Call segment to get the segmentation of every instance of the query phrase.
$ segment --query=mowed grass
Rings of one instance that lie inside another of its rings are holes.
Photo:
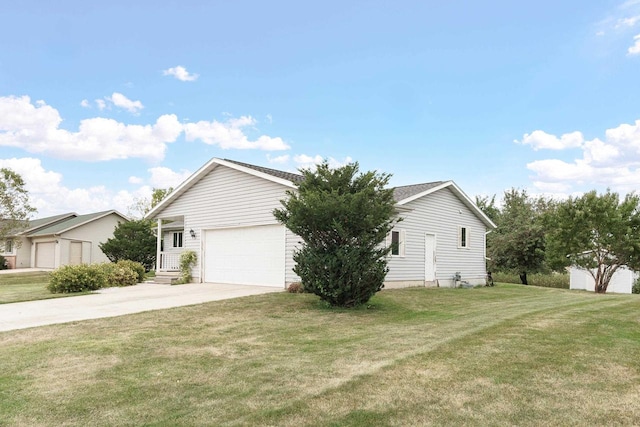
[[[0,304],[36,300],[62,297],[71,296],[68,294],[52,294],[46,288],[49,281],[49,272],[26,272],[24,273],[16,273],[0,274]]]
[[[325,308],[313,295],[278,293],[120,317],[0,333],[0,424],[14,426],[198,426],[286,426],[547,425],[640,425],[640,298],[634,295],[601,295],[563,290],[500,284],[493,288],[461,289],[414,289],[382,291],[371,302],[371,307],[348,311]]]

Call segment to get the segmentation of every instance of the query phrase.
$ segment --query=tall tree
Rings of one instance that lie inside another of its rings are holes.
[[[25,188],[25,183],[23,179],[19,174],[12,170],[7,168],[0,168],[0,240],[3,240],[21,230],[26,228],[28,219],[31,213],[37,211],[29,204],[29,199],[28,192]]]
[[[486,216],[492,221],[496,223],[500,214],[500,209],[496,206],[496,202],[495,200],[496,196],[495,194],[490,198],[487,196],[475,196],[475,203]]]
[[[294,252],[295,271],[301,278],[304,289],[317,295],[323,300],[334,306],[351,307],[365,303],[384,286],[384,280],[388,271],[387,256],[391,248],[384,247],[383,243],[396,222],[393,190],[385,188],[391,175],[372,172],[359,173],[359,163],[352,163],[336,169],[331,169],[326,161],[313,171],[309,169],[301,171],[304,178],[296,191],[287,192],[288,199],[280,201],[284,208],[273,210],[276,219],[303,239],[302,247]]]
[[[554,224],[549,233],[549,251],[556,254],[555,259],[564,260],[564,265],[573,265],[585,269],[594,279],[596,292],[605,293],[612,276],[623,265],[636,270],[640,269],[640,196],[630,193],[621,202],[618,194],[608,191],[600,195],[595,191],[589,192],[580,197],[572,198],[558,204],[554,217]]]
[[[543,268],[545,257],[545,232],[542,219],[542,213],[540,207],[544,204],[537,200],[530,198],[525,190],[512,189],[504,192],[503,206],[496,218],[497,229],[488,235],[487,242],[487,253],[490,259],[490,264],[493,269],[512,272],[519,274],[522,284],[528,285],[527,274],[537,272]]]
[[[105,242],[99,244],[100,248],[110,261],[115,262],[122,260],[131,260],[141,263],[147,271],[154,267],[156,256],[156,237],[150,221],[144,220],[132,220],[134,221],[123,222],[117,225],[114,231],[114,237],[109,239]]]

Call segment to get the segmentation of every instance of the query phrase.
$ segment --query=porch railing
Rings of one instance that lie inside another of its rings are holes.
[[[161,252],[160,255],[160,268],[159,266],[160,271],[180,271],[180,266],[179,262],[180,258],[180,253],[171,253]]]

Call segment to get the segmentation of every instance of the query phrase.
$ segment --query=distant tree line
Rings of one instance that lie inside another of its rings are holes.
[[[601,195],[593,190],[579,197],[571,197],[566,200],[556,200],[548,198],[529,196],[525,190],[511,189],[504,193],[501,206],[496,203],[496,197],[476,197],[476,205],[497,225],[497,229],[487,235],[488,270],[519,274],[522,284],[528,284],[527,274],[542,272],[562,271],[567,267],[573,265],[587,270],[595,280],[595,292],[605,293],[614,273],[624,265],[636,270],[640,269],[640,196],[629,194],[623,198],[609,190]]]

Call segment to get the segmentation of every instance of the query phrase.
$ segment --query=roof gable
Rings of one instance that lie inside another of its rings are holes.
[[[302,181],[302,176],[287,172],[257,166],[235,161],[217,158],[213,158],[184,181],[177,187],[166,197],[145,215],[145,218],[153,218],[161,212],[190,188],[218,167],[227,167],[267,180],[295,189],[296,187],[295,182]]]
[[[493,229],[497,227],[468,196],[452,181],[440,181],[430,183],[420,184],[402,187],[398,187],[399,191],[397,193],[395,188],[394,191],[394,198],[397,194],[405,197],[401,199],[396,198],[396,201],[399,206],[403,206],[413,201],[443,189],[447,188],[453,192],[487,227]]]

